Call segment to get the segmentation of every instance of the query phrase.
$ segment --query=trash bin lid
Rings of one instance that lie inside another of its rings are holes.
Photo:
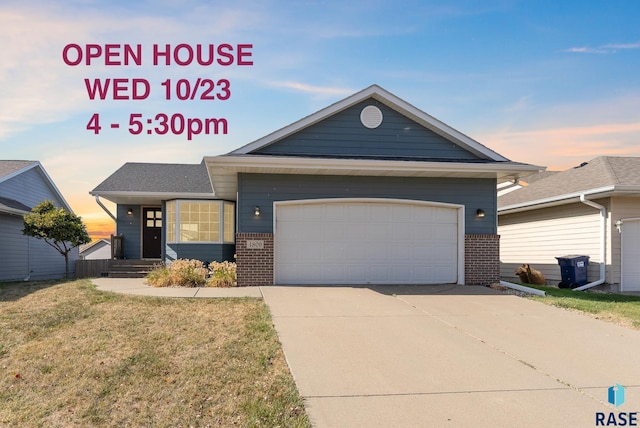
[[[565,255],[567,256],[558,257],[554,257],[559,260],[564,259],[568,259],[585,258],[589,259],[589,256],[581,255]]]

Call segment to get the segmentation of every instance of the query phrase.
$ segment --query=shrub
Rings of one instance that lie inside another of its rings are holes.
[[[153,270],[147,275],[146,280],[149,285],[157,287],[177,286],[190,287],[196,287],[204,285],[207,281],[207,276],[208,272],[201,261],[197,260],[191,260],[179,259],[174,261],[167,267],[160,267]]]
[[[210,276],[206,285],[210,287],[233,287],[237,286],[236,275],[236,263],[226,261],[222,262],[214,262],[209,263]]]

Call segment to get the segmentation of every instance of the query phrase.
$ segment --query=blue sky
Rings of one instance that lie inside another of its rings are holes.
[[[112,227],[112,223],[87,193],[126,161],[199,163],[204,155],[222,154],[261,137],[375,83],[512,160],[563,169],[602,155],[640,156],[640,26],[640,3],[636,1],[360,1],[126,1],[4,1],[0,6],[0,37],[3,43],[0,67],[0,159],[40,160],[73,208],[93,227]],[[153,44],[252,44],[253,66],[189,66],[153,67],[149,59]],[[179,114],[186,118],[225,118],[228,122],[228,135],[200,135],[187,142],[186,135],[132,135],[127,131],[130,113],[141,113],[145,119],[158,113]],[[142,66],[65,65],[61,50],[69,44],[142,44],[144,53]],[[229,80],[231,95],[227,101],[166,101],[159,83],[167,79],[195,79]],[[151,94],[147,100],[89,100],[84,84],[84,78],[144,78],[150,82]],[[93,114],[99,112],[103,128],[98,136],[84,128]],[[120,129],[109,129],[109,123],[120,123]]]

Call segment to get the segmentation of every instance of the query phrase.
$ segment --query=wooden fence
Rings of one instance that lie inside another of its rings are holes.
[[[107,259],[89,260],[79,260],[81,259],[75,261],[75,277],[78,278],[105,277],[108,275],[111,260]]]

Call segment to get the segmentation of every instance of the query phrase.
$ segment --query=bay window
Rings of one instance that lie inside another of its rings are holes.
[[[168,243],[235,243],[235,206],[232,202],[220,201],[182,200],[166,201],[166,215],[167,219],[166,238]]]

